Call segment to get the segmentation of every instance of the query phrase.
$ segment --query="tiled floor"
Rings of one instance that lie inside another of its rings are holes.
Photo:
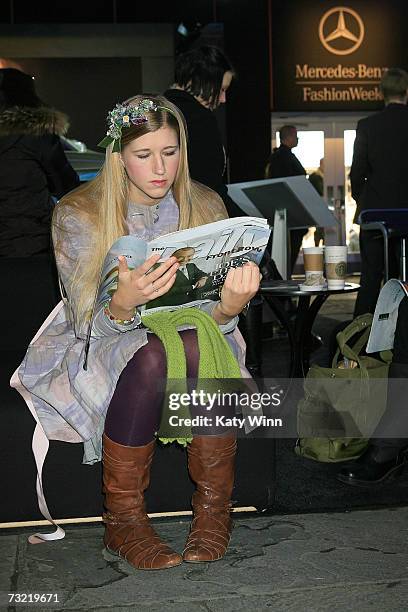
[[[215,563],[186,564],[167,570],[148,572],[133,570],[122,560],[113,560],[102,552],[102,527],[68,528],[65,540],[36,546],[27,544],[26,535],[0,535],[0,542],[3,553],[0,558],[0,610],[19,610],[22,606],[8,602],[13,594],[53,594],[53,603],[28,606],[35,610],[104,611],[147,610],[151,612],[185,611],[219,612],[255,609],[298,612],[369,611],[403,612],[407,609],[408,593],[408,509],[395,509],[336,514],[315,514],[267,517],[242,518],[237,520],[228,552],[224,559]],[[158,525],[159,533],[178,550],[182,549],[188,529],[187,522],[165,522]]]

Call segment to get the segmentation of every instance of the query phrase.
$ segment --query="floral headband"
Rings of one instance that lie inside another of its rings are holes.
[[[151,100],[143,98],[137,106],[129,104],[117,104],[113,110],[107,115],[108,129],[106,135],[98,144],[99,147],[106,148],[113,142],[113,152],[120,152],[122,132],[123,127],[129,128],[133,125],[139,125],[147,122],[148,120],[146,113],[150,111],[156,111],[160,109],[172,112],[169,108],[158,106]]]

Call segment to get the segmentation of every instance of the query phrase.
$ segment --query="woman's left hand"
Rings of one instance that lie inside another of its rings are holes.
[[[239,314],[258,291],[261,277],[258,266],[252,262],[246,262],[243,266],[231,269],[228,272],[220,295],[221,301],[218,308],[223,316],[232,318]]]

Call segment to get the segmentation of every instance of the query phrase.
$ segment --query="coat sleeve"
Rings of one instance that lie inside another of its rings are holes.
[[[354,144],[353,157],[350,175],[352,196],[354,200],[358,203],[364,188],[369,171],[368,148],[368,142],[367,131],[365,121],[359,121],[357,127],[356,136]]]
[[[225,324],[218,324],[220,331],[224,334],[230,333],[234,330],[238,323],[239,318],[240,317],[236,316],[227,323]],[[199,309],[205,312],[212,317],[212,312],[220,301],[216,301],[206,302],[199,305]]]
[[[78,175],[72,167],[67,158],[64,151],[59,137],[54,134],[44,137],[40,160],[41,165],[46,175],[50,193],[58,199],[79,185],[80,181]]]
[[[71,280],[80,277],[83,269],[92,255],[91,248],[92,241],[90,237],[92,232],[85,220],[74,214],[60,214],[57,208],[53,224],[53,239],[55,250],[55,255],[59,277],[67,296],[67,303],[72,323],[77,337],[82,338],[87,336],[89,321],[80,321],[78,315],[78,306],[80,294],[80,284]],[[133,323],[128,325],[120,325],[106,316],[102,306],[94,315],[91,337],[96,338],[120,334],[133,330],[139,326],[141,319],[138,313]],[[89,313],[92,309],[95,295],[90,295],[88,305]]]

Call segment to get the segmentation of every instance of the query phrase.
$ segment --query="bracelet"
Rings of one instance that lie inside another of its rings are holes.
[[[245,317],[247,314],[248,310],[250,306],[251,300],[244,306],[244,307],[240,314],[244,315]]]
[[[104,308],[104,313],[109,319],[117,324],[122,325],[129,325],[133,323],[135,321],[137,313],[137,307],[134,308],[134,312],[133,316],[129,319],[120,319],[115,317],[110,310],[109,306],[110,302],[110,300],[108,300],[104,305],[103,310]]]

